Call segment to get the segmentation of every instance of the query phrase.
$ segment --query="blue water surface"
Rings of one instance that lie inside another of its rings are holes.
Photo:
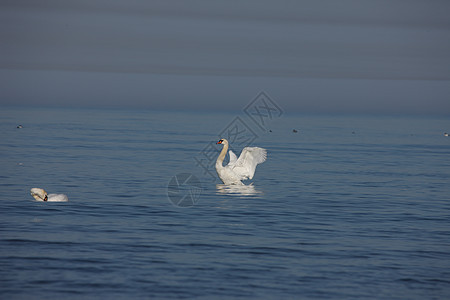
[[[360,116],[320,116],[284,114],[259,123],[244,113],[136,111],[85,109],[5,108],[0,111],[0,214],[0,298],[5,299],[137,299],[141,298],[262,299],[449,299],[450,293],[450,139],[442,134],[450,131],[450,119],[441,117]],[[251,187],[233,188],[224,186],[210,172],[221,146],[214,143],[223,135],[234,137],[233,148],[238,154],[247,143],[268,149],[268,160],[258,167]],[[68,203],[35,202],[28,192],[33,187],[43,188],[50,193],[64,193],[70,198]],[[186,173],[198,179],[200,186],[188,182]],[[182,205],[173,198],[188,200]]]

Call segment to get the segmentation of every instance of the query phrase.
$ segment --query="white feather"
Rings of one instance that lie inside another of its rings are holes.
[[[230,155],[229,164],[227,165],[231,165],[235,164],[236,160],[237,162],[237,157],[232,150],[229,150],[229,157]]]
[[[240,156],[232,167],[232,170],[241,177],[241,180],[252,179],[254,175],[257,165],[264,162],[267,157],[267,152],[265,149],[257,147],[245,147],[242,152]]]

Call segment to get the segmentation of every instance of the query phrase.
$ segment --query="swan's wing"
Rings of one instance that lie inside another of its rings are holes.
[[[62,194],[48,194],[48,202],[66,202],[68,201],[68,197],[66,195]]]
[[[229,160],[229,164],[227,165],[231,165],[235,164],[236,160],[237,162],[237,157],[230,149],[229,151],[229,155],[230,159]]]
[[[235,163],[232,169],[235,173],[241,177],[241,180],[248,179],[252,179],[254,175],[257,164],[259,164],[265,161],[267,157],[267,152],[265,149],[257,147],[247,147],[243,149],[243,150],[240,156]]]

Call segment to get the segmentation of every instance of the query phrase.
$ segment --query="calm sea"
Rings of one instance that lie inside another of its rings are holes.
[[[387,117],[383,116],[316,116],[284,114],[206,113],[65,109],[34,109],[2,108],[0,114],[0,298],[5,299],[137,299],[141,298],[260,299],[450,299],[450,139],[442,133],[450,131],[450,118]],[[252,187],[229,188],[219,184],[210,169],[222,146],[214,144],[220,137],[227,137],[238,154],[246,144],[267,148],[268,160],[257,167]],[[68,203],[35,202],[28,192],[33,187],[44,188],[47,192],[68,194]]]

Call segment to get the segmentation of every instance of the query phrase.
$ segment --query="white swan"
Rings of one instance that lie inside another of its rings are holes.
[[[30,190],[31,196],[33,196],[35,200],[39,201],[56,202],[66,202],[68,201],[68,197],[66,195],[62,194],[48,194],[45,190],[38,188],[33,188]]]
[[[226,155],[229,145],[228,141],[225,139],[220,139],[217,144],[223,144],[223,148],[217,159],[215,166],[219,177],[225,185],[233,184],[244,185],[240,180],[252,179],[254,175],[257,164],[259,164],[265,161],[267,156],[267,152],[265,149],[257,147],[246,147],[243,149],[239,158],[230,150],[229,152],[230,160],[227,166],[223,166],[223,161]]]

